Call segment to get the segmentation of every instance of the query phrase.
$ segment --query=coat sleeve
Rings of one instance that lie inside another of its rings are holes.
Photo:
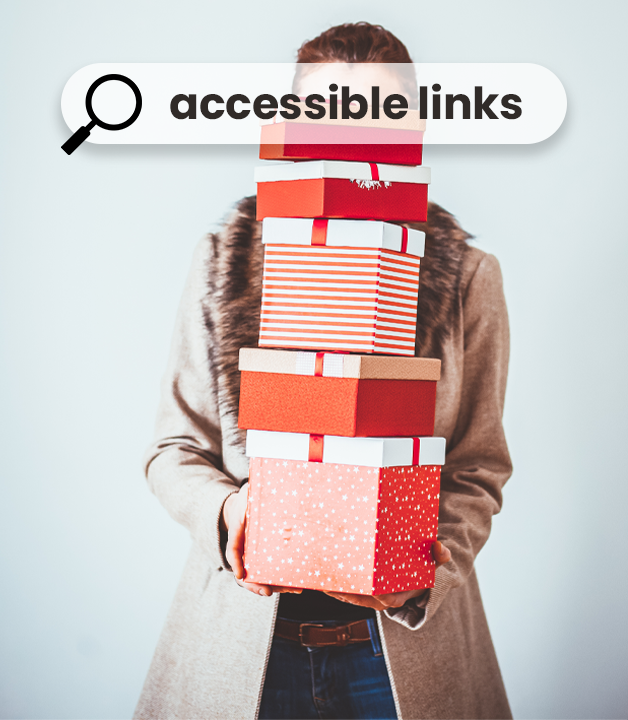
[[[188,529],[194,539],[207,553],[213,566],[220,568],[228,567],[221,545],[219,521],[223,505],[227,497],[238,490],[240,485],[222,471],[222,440],[216,394],[208,355],[209,337],[203,309],[211,260],[214,236],[208,236],[198,244],[178,311],[167,368],[163,378],[155,431],[155,440],[145,454],[145,472],[150,488],[172,517]]]
[[[387,616],[413,630],[419,629],[433,616],[450,590],[463,584],[472,571],[475,558],[490,534],[492,517],[501,510],[503,486],[513,472],[502,423],[509,355],[509,325],[499,265],[494,256],[485,255],[479,264],[463,296],[464,348],[464,376],[460,408],[454,432],[449,444],[445,464],[442,469],[438,537],[452,552],[452,561],[437,569],[434,587],[417,602],[411,601],[400,608],[384,611]]]

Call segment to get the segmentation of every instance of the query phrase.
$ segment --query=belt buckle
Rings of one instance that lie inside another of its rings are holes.
[[[336,632],[336,641],[338,646],[342,647],[346,646],[349,642],[351,638],[351,634],[348,625],[343,625],[335,628]]]
[[[315,647],[317,645],[308,643],[304,637],[304,628],[310,628],[314,627],[318,628],[322,628],[327,627],[323,624],[305,623],[300,623],[299,626],[299,631],[298,635],[300,644],[304,647]]]

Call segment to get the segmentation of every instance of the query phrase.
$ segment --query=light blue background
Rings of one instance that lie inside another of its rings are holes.
[[[496,254],[502,265],[512,329],[512,358],[505,423],[516,471],[505,492],[505,506],[477,563],[488,617],[514,713],[521,718],[619,718],[627,715],[626,529],[627,251],[625,216],[627,142],[625,2],[469,1],[252,2],[62,1],[4,0],[0,5],[1,101],[0,294],[1,310],[0,705],[2,718],[126,718],[131,715],[189,547],[188,533],[174,523],[148,492],[141,471],[141,456],[150,438],[175,312],[195,243],[241,196],[254,192],[255,148],[84,146],[70,159],[59,148],[68,136],[59,108],[62,86],[76,69],[93,62],[291,61],[300,43],[333,24],[364,19],[381,23],[404,39],[416,62],[535,62],[555,72],[566,87],[570,107],[563,128],[541,145],[514,147],[427,147],[425,162],[433,168],[432,198],[456,214],[481,247]]]

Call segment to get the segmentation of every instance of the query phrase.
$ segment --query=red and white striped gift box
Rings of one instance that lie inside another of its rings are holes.
[[[347,246],[303,245],[295,232],[295,244],[269,244],[266,239],[259,346],[264,347],[280,347],[413,356],[415,352],[415,339],[419,284],[420,256],[383,247],[352,247],[348,242],[359,243],[359,235],[347,239]],[[318,243],[326,231],[326,220],[310,222],[312,236]],[[386,224],[361,221],[371,235],[378,225],[384,239]],[[408,248],[407,229],[395,226],[398,231],[400,247]]]

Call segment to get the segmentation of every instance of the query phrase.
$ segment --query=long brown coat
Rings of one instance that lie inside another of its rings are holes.
[[[220,546],[219,517],[224,500],[249,476],[244,450],[244,434],[237,426],[239,383],[237,360],[239,347],[257,345],[261,291],[262,249],[259,224],[254,219],[255,198],[244,199],[220,233],[208,235],[197,248],[178,316],[169,364],[163,382],[155,443],[149,448],[146,467],[149,485],[173,518],[190,529],[194,543],[136,710],[136,719],[256,719],[279,597],[263,598],[236,585]],[[416,354],[442,358],[442,378],[438,385],[435,435],[446,437],[448,450],[441,482],[439,537],[452,551],[453,561],[437,570],[435,586],[424,609],[412,601],[398,609],[377,614],[399,718],[509,718],[510,711],[484,613],[473,564],[475,557],[489,536],[492,516],[501,509],[502,489],[512,470],[501,423],[509,352],[508,320],[497,259],[467,244],[468,235],[438,206],[429,204],[427,233],[426,256],[422,264]]]

